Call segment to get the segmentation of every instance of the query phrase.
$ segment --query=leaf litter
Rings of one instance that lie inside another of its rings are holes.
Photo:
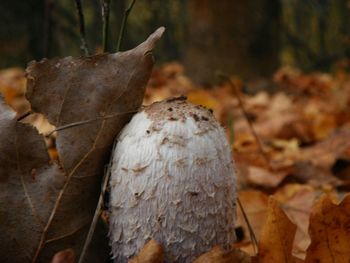
[[[232,147],[238,168],[239,196],[251,224],[265,254],[277,258],[274,262],[285,262],[286,257],[291,262],[311,262],[316,259],[322,262],[347,262],[348,230],[349,207],[347,194],[350,184],[348,173],[350,165],[350,148],[349,144],[350,116],[348,109],[350,104],[350,77],[340,69],[335,75],[317,73],[305,74],[293,69],[282,68],[275,74],[272,85],[278,85],[281,91],[277,93],[269,93],[262,91],[255,94],[248,94],[243,91],[244,83],[235,77],[230,78],[240,90],[240,94],[257,133],[263,143],[264,149],[274,168],[266,166],[231,88],[225,82],[206,90],[196,86],[187,78],[181,64],[168,64],[154,71],[147,87],[144,100],[145,104],[171,96],[188,95],[190,101],[213,108],[215,115],[226,128],[228,137],[232,138]],[[85,124],[58,131],[58,137],[68,136],[71,129],[82,132],[90,129],[92,124],[100,124],[106,117],[116,113],[104,113],[96,108],[99,113],[80,119],[73,114],[69,115],[68,110],[62,107],[62,111],[68,116],[52,123],[58,128],[80,122]],[[239,251],[247,251],[244,258],[250,262],[258,262],[261,254],[255,255],[248,233],[248,229],[239,211],[237,227],[242,227],[244,234],[243,239],[233,246]],[[161,248],[154,243],[144,248],[148,253],[142,252],[135,258],[136,262],[161,262],[162,255]],[[6,101],[12,106],[21,105],[16,94],[23,93],[17,84],[24,81],[16,74],[11,79],[16,79],[16,84],[6,84],[5,93]],[[216,248],[200,257],[200,262],[228,262],[231,249]],[[281,243],[269,239],[270,233],[277,230],[286,234]],[[30,177],[38,178],[41,171],[40,167],[30,171]],[[3,78],[11,78],[9,71],[0,74],[0,84]],[[72,160],[65,163],[67,168],[72,167],[76,161]],[[65,149],[57,147],[62,164],[61,156]],[[295,236],[287,230],[290,226],[295,230]],[[281,225],[276,228],[275,220],[281,220]],[[272,194],[276,202],[267,201]],[[57,118],[57,112],[51,112],[53,119]],[[238,261],[239,256],[235,255],[231,260]],[[82,98],[77,104],[84,105]],[[334,256],[335,251],[339,258]],[[294,239],[291,246],[292,235]]]

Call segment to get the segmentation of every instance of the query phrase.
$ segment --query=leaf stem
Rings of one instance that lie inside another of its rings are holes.
[[[87,45],[85,29],[85,22],[84,15],[82,7],[82,3],[81,0],[75,0],[75,3],[77,11],[79,27],[80,36],[81,44],[80,48],[81,48],[85,55],[86,56],[90,55],[89,54],[88,45]]]
[[[125,31],[127,20],[131,11],[132,11],[134,5],[136,1],[137,0],[132,0],[129,6],[125,11],[123,17],[121,26],[118,38],[117,47],[116,51],[119,52],[121,47],[121,46]]]

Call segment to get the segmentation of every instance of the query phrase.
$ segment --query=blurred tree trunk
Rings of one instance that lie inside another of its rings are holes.
[[[222,0],[218,1],[204,0],[191,0],[188,2],[189,20],[188,45],[185,57],[186,72],[195,80],[199,82],[212,82],[215,78],[215,71],[220,70],[228,74],[234,74],[247,79],[253,79],[261,77],[269,76],[275,71],[279,64],[280,34],[280,20],[281,8],[279,0],[248,0],[244,1],[234,0]]]

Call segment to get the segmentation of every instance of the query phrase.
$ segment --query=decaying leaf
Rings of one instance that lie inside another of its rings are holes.
[[[234,248],[227,250],[226,250],[219,246],[215,246],[208,252],[202,255],[192,262],[195,263],[247,263],[251,263],[251,260],[249,255],[238,249]]]
[[[30,262],[35,252],[33,246],[41,241],[38,235],[44,231],[45,227],[45,222],[50,216],[51,211],[48,209],[53,207],[60,190],[63,186],[66,178],[63,173],[56,164],[49,165],[49,158],[43,137],[39,135],[34,128],[16,121],[16,113],[9,108],[1,98],[0,103],[0,175],[0,218],[1,222],[0,227],[0,243],[1,241],[0,257],[2,262]]]
[[[311,214],[309,231],[311,238],[311,244],[307,250],[306,263],[316,262],[323,263],[348,263],[350,260],[350,195],[347,195],[339,205],[334,204],[328,196],[321,197],[314,207]]]
[[[270,262],[279,263],[290,263],[294,262],[291,251],[293,246],[293,242],[296,230],[296,227],[288,218],[275,200],[271,197],[269,200],[268,213],[267,219],[262,231],[260,238],[259,247],[259,253],[260,263],[272,263]]]
[[[32,63],[27,67],[28,89],[27,97],[34,111],[44,114],[52,124],[57,127],[80,123],[86,124],[59,131],[57,135],[57,147],[59,155],[60,167],[54,164],[50,165],[44,142],[34,129],[21,123],[16,122],[14,113],[1,100],[0,109],[0,221],[0,240],[1,244],[0,255],[2,262],[49,262],[55,253],[68,247],[73,249],[78,257],[97,203],[105,162],[114,138],[131,116],[141,105],[145,86],[150,75],[153,63],[151,51],[165,29],[161,27],[143,43],[134,49],[126,52],[111,54],[105,54],[88,57],[55,59]],[[102,262],[103,253],[95,253],[96,257],[88,256],[89,262]]]
[[[154,240],[150,240],[142,249],[137,256],[134,257],[127,262],[131,263],[162,263],[164,260],[164,253],[162,247]]]

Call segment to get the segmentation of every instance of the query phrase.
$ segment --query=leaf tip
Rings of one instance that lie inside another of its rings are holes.
[[[161,26],[163,27],[159,27],[156,31],[151,34],[145,42],[148,50],[150,51],[150,50],[154,49],[154,48],[156,44],[162,36],[165,30],[165,27]]]

